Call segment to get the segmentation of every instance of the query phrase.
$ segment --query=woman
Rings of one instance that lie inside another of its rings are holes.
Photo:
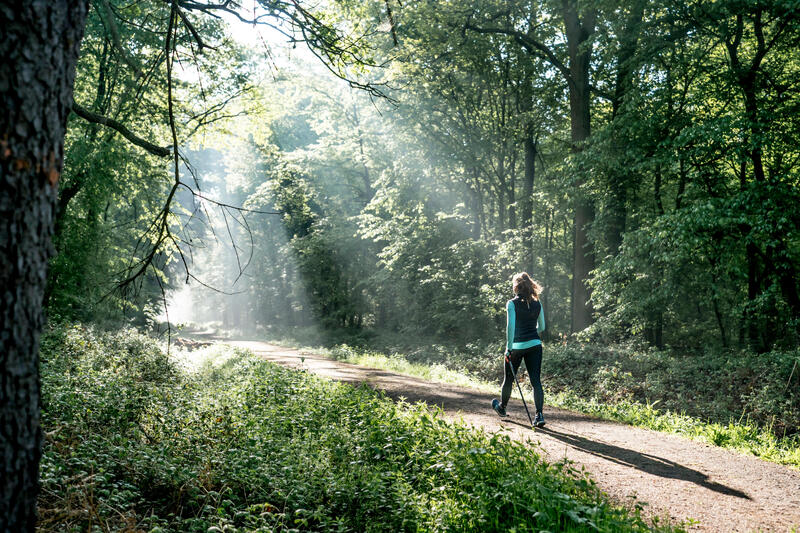
[[[514,377],[524,359],[533,388],[536,413],[533,426],[540,427],[545,425],[543,413],[543,390],[540,378],[542,355],[542,344],[539,334],[545,330],[544,314],[539,298],[542,288],[537,282],[533,281],[527,273],[523,272],[515,275],[512,280],[515,297],[506,304],[507,313],[506,351],[513,366],[513,374],[508,363],[504,363],[505,375],[501,391],[501,400],[493,399],[492,406],[501,417],[506,417],[506,406],[511,394]]]

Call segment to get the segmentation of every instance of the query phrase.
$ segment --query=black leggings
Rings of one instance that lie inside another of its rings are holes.
[[[530,348],[519,350],[513,350],[509,358],[513,366],[514,373],[517,373],[523,359],[529,374],[534,393],[534,401],[537,412],[541,412],[543,408],[543,399],[544,395],[540,377],[541,372],[542,354],[542,345],[537,345]],[[508,364],[504,362],[505,376],[502,386],[501,401],[502,407],[506,406],[511,395],[514,379]]]

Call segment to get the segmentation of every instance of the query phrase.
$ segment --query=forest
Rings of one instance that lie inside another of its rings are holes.
[[[543,286],[542,378],[547,406],[693,439],[800,475],[800,4],[795,0],[512,0],[254,0],[55,0],[0,3],[0,94],[0,216],[2,349],[0,371],[0,531],[672,531],[696,525],[688,516],[628,503],[573,463],[548,459],[534,444],[488,429],[476,430],[389,392],[341,384],[315,375],[304,359],[319,356],[435,381],[500,390],[512,275],[524,271]],[[284,368],[227,341],[247,340],[303,351],[300,371]],[[785,530],[800,526],[800,503],[777,515]],[[531,403],[528,368],[519,375],[518,392]]]

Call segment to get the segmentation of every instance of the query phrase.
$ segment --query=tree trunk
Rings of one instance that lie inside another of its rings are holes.
[[[712,304],[715,316],[720,333],[722,347],[727,348],[729,345],[726,329],[725,329],[723,316],[721,311],[716,293],[716,288],[717,280],[715,275],[713,279],[714,286],[712,294]]]
[[[524,144],[525,163],[522,212],[522,226],[527,237],[528,241],[528,256],[526,262],[526,271],[533,272],[535,264],[535,254],[533,240],[534,233],[533,222],[533,201],[532,197],[535,180],[535,163],[537,155],[538,143],[533,137],[533,129],[531,124],[527,129]]]
[[[631,87],[631,74],[634,68],[633,61],[638,42],[645,4],[644,0],[637,0],[633,4],[624,29],[620,38],[620,46],[617,56],[614,96],[612,103],[612,122],[618,117],[625,98]],[[609,182],[611,199],[609,207],[610,218],[607,240],[610,253],[616,256],[622,243],[622,236],[626,229],[628,188],[629,184],[628,173],[618,165],[616,170],[610,178]],[[618,160],[623,159],[622,155],[624,148],[618,134],[615,133],[614,148]]]
[[[573,0],[563,0],[563,9],[570,61],[569,68],[570,73],[569,94],[572,150],[579,153],[583,148],[582,144],[590,135],[590,69],[591,47],[587,42],[594,32],[596,11],[589,9],[585,15],[583,22],[579,19],[577,2]],[[587,284],[591,271],[594,267],[594,247],[588,236],[589,226],[593,223],[595,213],[593,201],[580,191],[585,181],[581,177],[576,184],[574,224],[571,331],[576,332],[584,329],[592,323],[591,291]]]
[[[522,214],[522,226],[529,229],[533,223],[533,204],[532,197],[536,171],[535,165],[538,149],[538,142],[533,137],[533,130],[532,125],[528,125],[524,143],[524,155],[525,161],[523,191]]]
[[[546,288],[550,285],[551,275],[551,260],[555,227],[555,220],[551,210],[548,208],[543,217],[545,228],[545,251],[543,261],[543,281]],[[541,337],[543,342],[548,342],[552,336],[553,329],[552,322],[552,315],[547,315],[550,301],[546,290],[541,297],[541,302],[545,312],[545,317],[548,322],[546,328]]]
[[[0,43],[0,101],[4,110],[0,119],[0,260],[0,328],[0,428],[2,451],[0,469],[0,531],[33,531],[35,526],[39,460],[41,456],[40,397],[38,354],[39,337],[44,323],[42,304],[48,261],[53,252],[52,243],[59,179],[63,164],[63,145],[67,118],[72,102],[72,92],[79,47],[85,24],[88,2],[84,0],[53,0],[46,2],[5,2],[0,8],[0,26],[4,30]]]
[[[591,292],[587,282],[594,267],[594,260],[593,247],[588,237],[588,227],[594,219],[594,206],[589,200],[580,199],[576,209],[574,220],[573,259],[572,308],[571,332],[578,332],[592,324],[592,306],[590,300]]]

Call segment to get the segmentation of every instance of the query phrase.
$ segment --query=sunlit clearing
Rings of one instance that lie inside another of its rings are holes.
[[[234,360],[240,356],[242,352],[227,345],[223,345],[219,344],[205,347],[197,350],[183,350],[172,353],[174,358],[186,371],[194,373],[202,369],[212,368],[213,369],[222,367],[227,363]]]

